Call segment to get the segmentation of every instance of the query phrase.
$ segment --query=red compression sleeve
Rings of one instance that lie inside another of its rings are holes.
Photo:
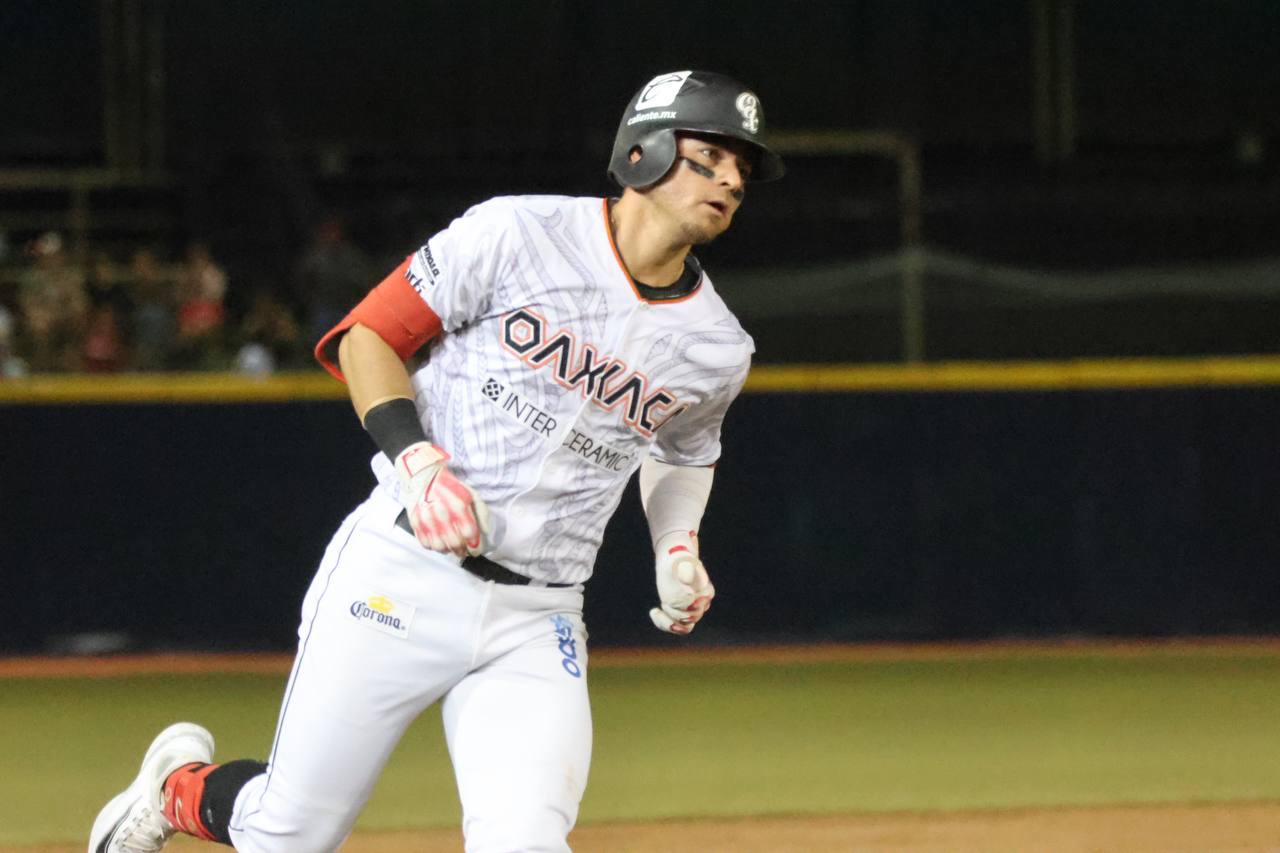
[[[316,358],[327,371],[340,380],[346,381],[337,363],[337,344],[342,334],[358,323],[370,328],[392,347],[401,359],[406,359],[442,331],[442,322],[414,288],[409,278],[410,256],[381,282],[336,326],[325,334],[316,345],[314,352]]]

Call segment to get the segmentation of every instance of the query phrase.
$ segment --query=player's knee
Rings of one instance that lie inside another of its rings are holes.
[[[465,853],[569,853],[570,849],[566,839],[573,824],[565,814],[552,809],[510,813],[490,818],[469,817],[464,821]]]

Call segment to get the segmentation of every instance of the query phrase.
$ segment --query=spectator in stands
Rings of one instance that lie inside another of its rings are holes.
[[[173,282],[166,278],[154,252],[147,248],[140,248],[133,255],[130,266],[132,294],[136,301],[132,324],[135,348],[134,364],[137,369],[145,371],[163,370],[168,368],[176,337],[176,320]]]
[[[268,374],[280,369],[298,368],[304,357],[299,326],[292,313],[268,288],[262,287],[255,291],[252,303],[239,328],[240,347],[235,358],[235,368],[241,372],[255,374]]]
[[[13,344],[14,340],[15,322],[13,315],[8,309],[0,304],[0,379],[8,379],[17,378],[27,375],[27,365],[15,354]]]
[[[19,302],[25,329],[25,341],[32,370],[38,372],[76,370],[79,365],[79,348],[89,305],[83,272],[68,259],[62,236],[55,232],[46,232],[33,241],[28,251],[33,264],[22,274],[19,285]]]
[[[303,307],[305,323],[305,344],[312,345],[342,319],[354,304],[360,301],[371,286],[371,264],[362,251],[349,241],[342,221],[334,216],[323,221],[316,230],[313,241],[300,258],[294,276],[294,286],[299,305]]]
[[[129,367],[129,355],[122,319],[113,303],[105,301],[91,307],[87,322],[81,350],[81,369],[91,373],[118,372]]]
[[[126,322],[132,315],[135,309],[134,300],[128,291],[128,275],[116,265],[110,255],[105,252],[96,252],[89,266],[86,284],[91,309],[108,303],[112,306],[121,323]]]
[[[88,268],[87,289],[90,304],[89,315],[81,351],[82,369],[91,372],[112,372],[132,368],[134,301],[129,291],[127,273],[116,264],[108,253],[100,251],[95,254]]]
[[[177,338],[174,353],[175,366],[186,369],[207,369],[225,366],[224,352],[225,299],[227,287],[227,277],[224,271],[214,260],[207,245],[196,242],[188,247],[178,286],[180,302],[177,312]]]

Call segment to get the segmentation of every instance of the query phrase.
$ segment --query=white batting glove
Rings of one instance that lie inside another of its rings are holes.
[[[656,583],[661,607],[650,609],[650,617],[656,627],[665,632],[687,636],[708,610],[716,592],[698,555],[696,532],[667,534],[655,545],[656,559]]]
[[[426,549],[461,556],[481,554],[485,537],[490,531],[489,515],[486,504],[448,470],[445,464],[450,457],[445,451],[427,442],[423,441],[412,444],[399,454],[394,462],[401,481],[401,500],[407,511],[409,521],[417,539]]]

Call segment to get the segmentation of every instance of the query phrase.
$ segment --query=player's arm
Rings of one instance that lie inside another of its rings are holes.
[[[317,345],[316,356],[329,371],[347,383],[353,405],[364,427],[388,459],[392,460],[401,482],[400,496],[417,540],[428,549],[460,555],[481,553],[488,528],[488,513],[484,503],[447,469],[448,454],[428,441],[417,410],[405,359],[441,330],[441,321],[416,293],[405,276],[409,260],[378,285]],[[327,359],[336,344],[336,366]]]
[[[660,630],[681,635],[688,634],[707,611],[716,592],[700,559],[698,532],[713,482],[713,467],[672,465],[649,456],[642,464],[640,471],[640,492],[655,552],[655,570],[660,606],[649,611],[651,619]]]
[[[371,409],[382,403],[395,399],[412,400],[414,396],[408,370],[398,354],[378,333],[358,321],[341,336],[338,348],[338,364],[347,384],[352,403],[362,423]],[[396,454],[390,454],[389,458],[394,459]],[[418,432],[422,431],[419,423]]]
[[[442,321],[412,286],[411,255],[369,292],[345,318],[325,334],[316,345],[314,355],[321,365],[335,377],[345,382],[347,378],[335,357],[335,349],[345,341],[348,333],[358,324],[372,332],[390,348],[401,364],[424,345],[442,332]],[[405,389],[409,385],[406,372]],[[362,350],[360,356],[367,354]]]

